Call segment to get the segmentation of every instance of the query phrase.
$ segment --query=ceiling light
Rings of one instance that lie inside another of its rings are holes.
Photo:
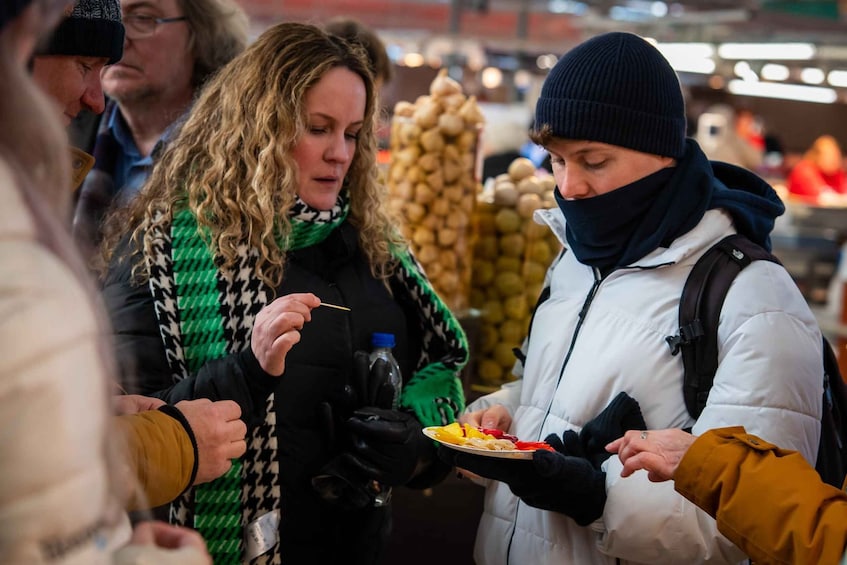
[[[783,81],[789,78],[790,73],[787,66],[773,63],[764,64],[761,70],[761,78],[766,80],[777,81]]]
[[[713,56],[715,52],[714,46],[708,43],[654,43],[657,48],[666,58],[670,56],[690,58],[709,58]]]
[[[564,14],[581,15],[585,13],[588,7],[585,3],[576,1],[566,0],[550,0],[548,3],[548,9],[551,13],[560,14]]]
[[[655,43],[656,47],[668,61],[674,70],[681,72],[685,72],[705,74],[710,74],[714,72],[716,64],[712,58],[714,52],[714,48],[711,44],[703,43]]]
[[[758,60],[806,60],[811,59],[815,56],[816,50],[815,45],[808,43],[725,43],[718,46],[718,54],[721,58],[733,60],[739,59]]]
[[[552,54],[547,54],[538,56],[536,60],[536,64],[539,69],[546,70],[552,69],[554,67],[558,60],[557,56]]]
[[[488,67],[483,69],[481,75],[481,80],[482,84],[485,88],[492,89],[499,87],[502,83],[503,75],[500,69],[493,67]]]
[[[823,83],[825,79],[825,73],[821,69],[813,67],[803,68],[800,74],[800,78],[802,82],[815,85]]]
[[[403,64],[408,67],[421,67],[424,63],[424,58],[422,54],[418,53],[407,53],[403,58]]]
[[[833,86],[840,87],[847,87],[847,71],[841,70],[833,70],[828,73],[827,78],[828,83]]]
[[[747,61],[740,61],[735,64],[733,68],[735,75],[747,81],[758,81],[759,77]]]
[[[711,74],[715,71],[716,65],[714,61],[710,59],[678,59],[671,57],[667,59],[673,69],[679,72],[683,72],[703,74]]]
[[[532,76],[530,72],[524,69],[521,69],[515,72],[513,81],[516,88],[520,90],[527,90],[531,86],[532,82]]]
[[[728,85],[728,89],[732,94],[764,97],[820,103],[834,103],[837,99],[837,94],[834,89],[823,87],[779,83],[755,82],[740,80],[731,80]]]

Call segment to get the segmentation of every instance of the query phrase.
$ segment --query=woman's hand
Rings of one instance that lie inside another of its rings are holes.
[[[266,306],[257,314],[251,338],[251,348],[262,369],[270,375],[279,376],[284,372],[286,355],[294,345],[300,341],[300,331],[306,322],[311,321],[311,310],[321,304],[318,297],[310,293],[298,293],[284,296],[278,298]]]
[[[512,421],[511,415],[505,406],[498,404],[482,410],[466,413],[459,416],[458,422],[464,424],[466,423],[472,426],[507,431],[510,429]]]
[[[624,436],[612,442],[606,446],[606,450],[612,453],[617,453],[624,466],[620,476],[627,477],[639,469],[648,470],[648,479],[656,483],[673,479],[680,462],[689,448],[693,444],[697,437],[680,429],[666,429],[646,432],[635,430],[628,431]]]

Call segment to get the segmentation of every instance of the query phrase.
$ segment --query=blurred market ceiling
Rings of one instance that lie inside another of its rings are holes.
[[[774,96],[822,102],[847,101],[847,0],[595,0],[238,0],[246,7],[257,31],[283,19],[319,23],[336,16],[353,16],[378,31],[389,47],[389,54],[399,65],[461,65],[476,70],[493,66],[505,71],[545,73],[562,53],[590,36],[611,30],[630,31],[654,40],[677,71],[688,74],[689,82],[701,82],[742,94],[770,96],[769,90],[778,89]]]
[[[353,15],[376,29],[398,33],[458,36],[507,47],[515,45],[545,48],[560,51],[563,43],[577,42],[588,36],[609,30],[628,30],[663,41],[813,41],[819,43],[847,43],[847,0],[678,0],[670,2],[645,0],[389,0],[243,0],[254,18],[267,21],[278,21],[281,16],[288,20],[321,21],[336,15]]]

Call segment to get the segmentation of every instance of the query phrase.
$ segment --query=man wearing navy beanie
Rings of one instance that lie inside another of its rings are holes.
[[[120,61],[123,51],[124,27],[121,21],[121,10],[118,0],[78,0],[47,41],[38,48],[33,59],[33,75],[39,86],[61,105],[65,126],[83,110],[101,113],[106,105],[100,78],[100,72],[104,66]]]
[[[624,33],[614,33],[596,37],[576,47],[558,62],[548,75],[537,103],[535,124],[548,124],[556,137],[594,140],[654,154],[678,158],[683,156],[686,122],[683,97],[676,73],[656,48],[636,35]]]
[[[548,74],[537,102],[532,139],[550,153],[558,208],[536,211],[535,220],[550,227],[566,250],[550,269],[533,321],[513,383],[472,403],[459,420],[478,426],[503,429],[524,440],[545,439],[554,451],[536,450],[530,461],[485,457],[442,449],[441,455],[458,467],[489,479],[474,555],[477,564],[740,563],[746,556],[719,533],[714,520],[678,495],[668,483],[651,483],[643,471],[622,479],[620,459],[605,452],[605,445],[629,429],[692,428],[695,435],[719,426],[742,425],[751,433],[801,452],[813,465],[818,444],[822,388],[821,337],[813,315],[785,269],[769,261],[755,261],[736,277],[722,307],[718,336],[719,364],[705,408],[697,419],[688,414],[683,397],[683,368],[680,356],[673,356],[665,338],[679,333],[679,303],[683,285],[697,259],[723,237],[739,232],[763,247],[769,247],[769,234],[783,206],[773,189],[753,173],[732,165],[708,161],[696,142],[685,137],[685,109],[678,77],[657,48],[637,35],[615,32],[596,36],[568,51]]]
[[[61,21],[48,40],[35,54],[40,55],[62,55],[107,58],[106,64],[112,64],[119,61],[123,53],[124,27],[121,21],[121,8],[118,0],[78,0],[69,15]]]

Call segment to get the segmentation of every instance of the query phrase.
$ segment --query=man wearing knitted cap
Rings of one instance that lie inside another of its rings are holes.
[[[117,62],[122,57],[124,33],[118,0],[79,0],[73,7],[69,14],[59,25],[48,41],[37,51],[33,63],[33,73],[42,89],[62,106],[62,115],[66,127],[84,109],[98,114],[103,111],[105,101],[100,81],[100,74],[105,65]]]
[[[545,439],[555,450],[537,450],[530,461],[489,458],[442,449],[441,453],[457,467],[489,479],[475,550],[477,564],[739,563],[745,555],[718,533],[714,520],[675,493],[672,484],[649,482],[646,472],[622,479],[620,459],[605,452],[605,445],[629,429],[692,428],[695,435],[718,426],[736,425],[801,453],[814,464],[819,438],[822,388],[821,336],[814,317],[784,268],[768,261],[755,261],[739,274],[726,297],[718,330],[720,363],[705,407],[697,420],[687,413],[682,392],[683,368],[680,356],[673,356],[665,338],[679,333],[679,303],[683,285],[698,257],[722,238],[737,231],[767,249],[774,220],[784,209],[773,189],[752,173],[731,165],[708,161],[695,141],[685,138],[684,102],[677,76],[657,49],[636,35],[616,32],[593,37],[564,55],[546,78],[536,108],[532,138],[551,153],[558,208],[536,212],[535,220],[550,226],[566,250],[552,266],[515,374],[522,378],[473,403],[459,421],[508,431],[523,440]]]

